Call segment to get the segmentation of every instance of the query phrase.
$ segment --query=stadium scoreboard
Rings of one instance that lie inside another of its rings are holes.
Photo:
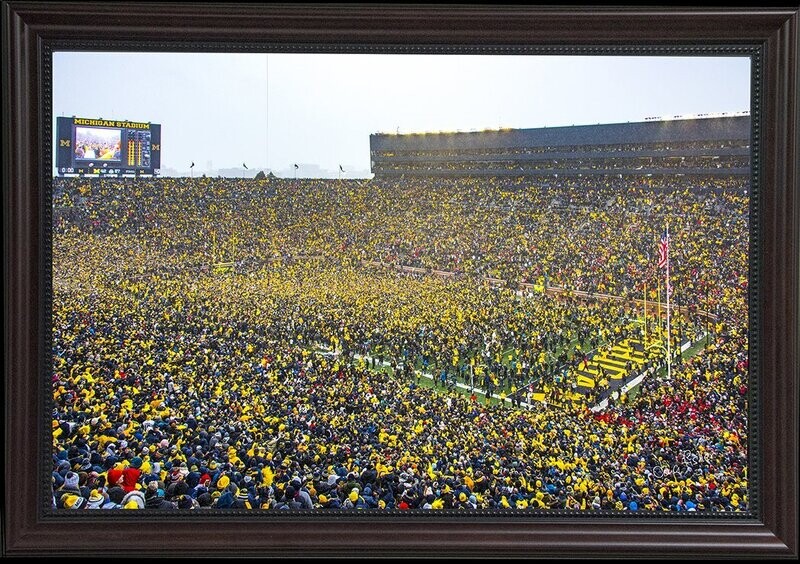
[[[161,166],[161,125],[147,122],[141,122],[71,117],[57,117],[57,126],[56,167],[58,175],[88,175],[111,176],[138,175],[159,175]]]

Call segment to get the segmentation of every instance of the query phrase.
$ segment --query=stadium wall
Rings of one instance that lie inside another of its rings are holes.
[[[690,166],[678,171],[669,170],[665,173],[700,174],[750,174],[750,116],[726,117],[575,126],[565,127],[469,132],[454,132],[395,134],[372,134],[370,138],[372,172],[379,175],[418,174],[450,175],[479,174],[528,174],[529,163],[536,162],[537,175],[543,167],[554,174],[664,174],[659,162],[644,162],[640,159],[670,159],[683,158],[702,159],[701,166]],[[596,166],[596,159],[612,159],[612,166]]]

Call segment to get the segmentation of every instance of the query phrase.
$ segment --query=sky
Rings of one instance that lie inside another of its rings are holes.
[[[161,53],[57,52],[53,56],[53,117],[70,116],[158,123],[162,125],[162,175],[188,175],[192,161],[195,175],[228,169],[271,170],[279,176],[293,176],[295,163],[299,164],[298,177],[337,177],[341,164],[346,178],[370,177],[369,134],[384,132],[462,131],[504,128],[529,128],[642,121],[648,118],[707,113],[740,112],[750,110],[750,59],[746,57],[581,56],[487,55]]]

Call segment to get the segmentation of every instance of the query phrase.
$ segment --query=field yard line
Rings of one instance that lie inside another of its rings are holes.
[[[485,390],[476,387],[474,388],[460,382],[456,382],[455,386],[461,389],[475,392],[486,396]],[[423,376],[433,381],[434,379],[434,375],[430,373],[415,369],[414,372]],[[356,353],[354,357],[359,359],[372,361],[373,357]],[[534,405],[524,402],[520,402],[520,406],[530,409],[534,407]],[[392,364],[387,361],[382,361],[382,366],[389,366]],[[491,397],[500,400],[500,396],[497,394],[492,394]],[[507,396],[504,401],[507,403],[511,403],[511,399]],[[333,353],[329,352],[325,354],[336,356],[339,353]],[[320,347],[324,349],[328,347]]]

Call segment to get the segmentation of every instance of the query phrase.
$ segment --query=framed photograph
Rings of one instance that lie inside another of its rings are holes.
[[[4,555],[420,556],[797,558],[798,205],[797,200],[798,9],[707,9],[175,4],[68,5],[4,3],[4,220],[6,433]]]

